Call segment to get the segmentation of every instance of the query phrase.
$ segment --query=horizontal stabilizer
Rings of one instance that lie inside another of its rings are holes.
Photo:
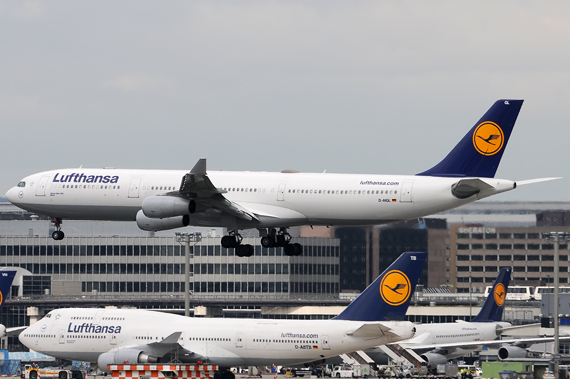
[[[551,177],[547,178],[539,178],[521,181],[516,181],[517,185],[524,185],[537,183],[555,180],[562,179],[562,177]]]
[[[355,330],[346,334],[358,338],[364,338],[371,339],[380,338],[384,337],[389,334],[393,334],[390,328],[380,323],[373,323],[369,324],[364,324]]]
[[[468,179],[462,179],[452,185],[451,190],[452,194],[459,199],[466,199],[477,194],[478,199],[484,198],[494,194],[505,192],[516,188],[517,184],[513,181],[490,178],[470,178]]]

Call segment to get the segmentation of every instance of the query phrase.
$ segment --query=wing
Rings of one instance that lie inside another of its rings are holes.
[[[182,347],[179,342],[181,340],[182,332],[175,332],[162,340],[146,344],[123,346],[118,347],[101,354],[98,359],[99,367],[105,368],[109,365],[120,364],[127,362],[138,362],[141,352],[148,356],[149,362],[156,361],[166,356],[169,360],[172,356],[177,357],[183,354],[186,358],[199,360],[206,359],[202,356]]]
[[[27,328],[27,326],[21,326],[19,327],[14,327],[6,328],[6,335],[8,336],[19,335],[23,330]]]
[[[200,159],[191,171],[183,177],[180,188],[177,195],[194,200],[199,203],[207,207],[212,207],[228,213],[236,217],[249,221],[254,219],[258,220],[257,216],[252,212],[236,203],[232,202],[223,196],[224,192],[217,189],[210,180],[207,175],[206,168],[206,159]]]
[[[421,354],[431,351],[444,351],[448,354],[454,353],[453,352],[458,349],[473,350],[473,351],[480,350],[484,347],[498,347],[506,345],[511,345],[523,348],[527,348],[534,344],[540,343],[551,342],[555,339],[552,337],[537,337],[535,338],[524,338],[516,339],[518,338],[497,340],[475,341],[437,344],[413,345],[411,344],[399,343],[402,347],[413,349],[416,353]],[[560,341],[570,341],[570,336],[566,336],[564,337],[560,337]]]

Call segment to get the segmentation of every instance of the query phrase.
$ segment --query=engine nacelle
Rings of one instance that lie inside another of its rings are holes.
[[[0,338],[2,338],[6,336],[7,334],[5,325],[0,324]]]
[[[194,213],[196,209],[196,205],[195,201],[173,196],[151,196],[144,199],[142,203],[142,210],[146,217],[157,219],[158,218],[168,218],[186,215],[190,213]]]
[[[128,364],[141,364],[156,363],[158,362],[158,358],[147,354],[140,350],[130,349],[120,349],[114,352],[109,352],[101,354],[98,358],[98,367],[102,370],[106,372],[110,372],[107,365]]]
[[[184,227],[189,226],[190,218],[188,214],[181,216],[172,217],[160,219],[146,217],[142,210],[137,212],[136,220],[137,224],[140,229],[147,231],[157,231],[166,230]]]
[[[435,353],[425,353],[420,356],[423,360],[427,362],[429,368],[434,368],[441,364],[446,364],[447,362],[447,357],[441,354]]]
[[[516,346],[510,346],[506,345],[508,346],[503,346],[498,349],[498,357],[501,361],[502,360],[510,358],[526,358],[527,354],[527,350]]]

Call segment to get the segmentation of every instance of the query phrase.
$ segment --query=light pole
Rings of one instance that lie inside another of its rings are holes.
[[[197,232],[198,233],[175,233],[176,241],[181,244],[184,243],[185,245],[185,307],[184,314],[187,318],[189,315],[190,300],[189,295],[189,278],[190,247],[191,242],[195,244],[201,241],[202,237],[202,234]]]
[[[559,379],[559,375],[558,371],[559,367],[559,360],[557,356],[559,357],[559,284],[559,247],[560,241],[566,241],[570,235],[568,232],[547,232],[541,234],[547,243],[553,243],[554,247],[554,281],[553,285],[554,289],[554,321],[554,371],[555,379]]]

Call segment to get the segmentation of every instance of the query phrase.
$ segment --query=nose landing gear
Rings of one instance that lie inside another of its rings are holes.
[[[57,229],[52,233],[52,238],[55,240],[63,240],[65,236],[64,232],[62,231],[61,230],[62,219],[58,218],[51,222],[55,225],[53,226]]]

